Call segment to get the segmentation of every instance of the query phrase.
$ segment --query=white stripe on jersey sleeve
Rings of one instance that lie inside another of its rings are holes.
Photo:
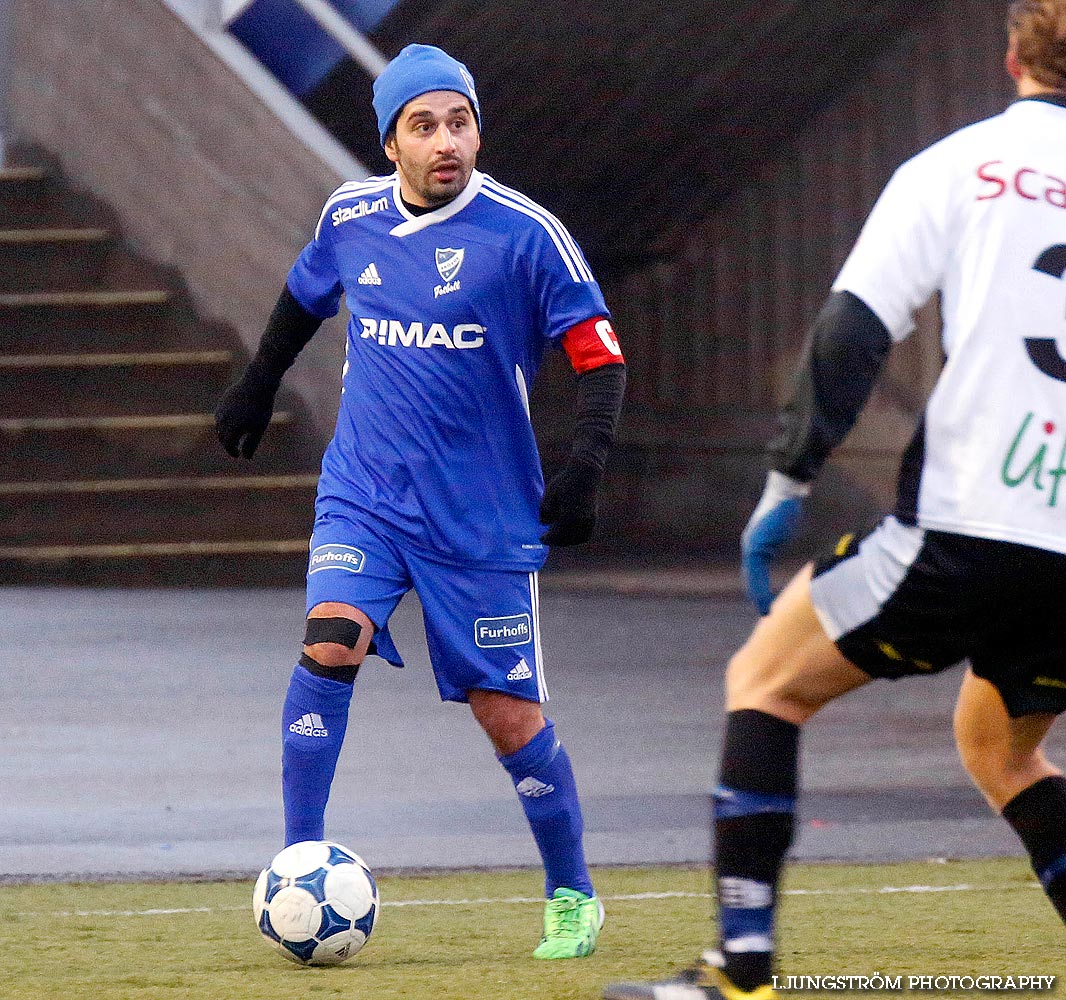
[[[321,225],[330,209],[338,202],[349,198],[365,196],[387,190],[393,184],[393,176],[386,177],[372,177],[362,181],[346,182],[331,193],[324,206],[315,229],[315,239],[319,237]]]
[[[572,255],[584,280],[591,282],[594,278],[577,243],[561,221],[551,213],[527,196],[516,190],[505,186],[490,178],[486,177],[486,184],[494,189],[499,194],[523,205],[532,211],[540,214],[562,238]]]
[[[487,178],[481,192],[496,202],[523,214],[537,221],[546,231],[556,247],[574,282],[593,282],[594,278],[573,239],[559,220],[530,200],[526,205],[519,199],[523,197]]]

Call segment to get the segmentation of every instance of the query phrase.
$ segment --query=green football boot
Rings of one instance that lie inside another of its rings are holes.
[[[568,959],[588,956],[595,950],[599,932],[605,917],[603,906],[598,897],[586,895],[578,891],[566,888],[558,888],[546,903],[543,936],[532,957],[539,959]]]

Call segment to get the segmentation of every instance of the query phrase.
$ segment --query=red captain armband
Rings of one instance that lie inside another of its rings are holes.
[[[617,338],[610,320],[603,317],[593,317],[570,328],[562,337],[561,343],[568,356],[575,371],[580,374],[608,364],[624,363],[624,358]]]

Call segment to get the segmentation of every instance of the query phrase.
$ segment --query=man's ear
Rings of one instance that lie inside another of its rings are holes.
[[[1025,72],[1025,70],[1018,56],[1018,45],[1016,36],[1012,35],[1010,38],[1007,51],[1004,60],[1004,65],[1007,72],[1015,82],[1020,81]]]
[[[394,163],[398,162],[399,156],[396,147],[396,143],[395,130],[386,137],[384,147],[384,151],[388,159]]]

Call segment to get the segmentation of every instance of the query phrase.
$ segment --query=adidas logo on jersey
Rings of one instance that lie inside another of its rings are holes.
[[[330,736],[320,715],[316,713],[304,714],[300,719],[290,724],[289,731],[295,734],[310,737],[324,738]]]
[[[516,785],[516,789],[518,793],[524,796],[533,798],[542,796],[554,792],[554,786],[540,781],[532,776],[528,776]]]
[[[363,270],[358,279],[359,284],[382,286],[382,280],[379,274],[375,263],[372,262]]]
[[[518,663],[507,675],[507,681],[517,681],[530,679],[533,675],[525,659],[523,657]]]

